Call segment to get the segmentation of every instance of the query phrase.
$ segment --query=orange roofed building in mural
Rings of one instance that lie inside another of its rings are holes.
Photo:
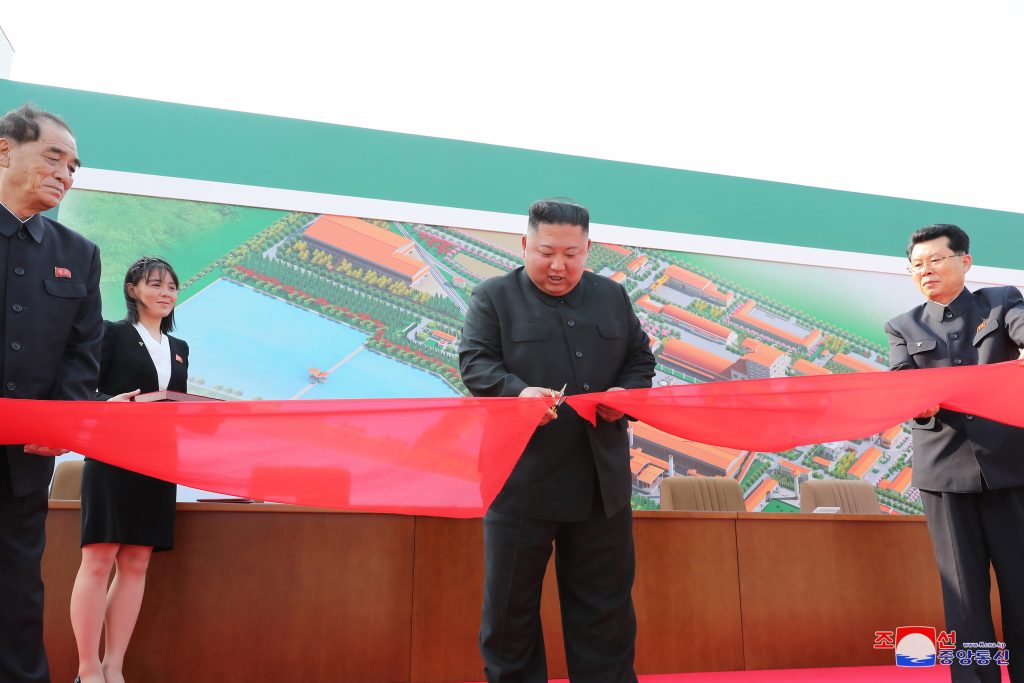
[[[864,451],[855,463],[848,470],[849,475],[859,478],[863,478],[882,456],[882,451],[875,447],[870,447]]]
[[[652,300],[648,294],[643,294],[635,302],[636,306],[654,313],[659,313],[663,310],[663,305],[657,302]]]
[[[797,375],[808,376],[831,375],[831,371],[821,366],[802,358],[793,361],[790,369]]]
[[[429,268],[419,259],[412,255],[415,246],[412,240],[358,218],[342,216],[324,215],[316,219],[304,232],[303,237],[311,248],[319,248],[336,257],[344,258],[358,268],[366,268],[411,286],[419,283],[429,273]]]
[[[698,443],[660,431],[642,422],[631,422],[633,448],[661,460],[665,469],[675,472],[680,472],[692,469],[703,475],[712,476],[733,476],[742,463],[747,451]]]
[[[747,354],[739,358],[720,356],[713,352],[684,341],[672,338],[666,338],[658,358],[662,364],[681,371],[696,378],[706,381],[757,379],[784,376],[791,359],[788,354],[751,339],[745,340],[743,347]],[[702,336],[709,337],[710,333],[706,331]],[[667,304],[664,309],[670,309]]]
[[[894,490],[902,495],[906,495],[908,490],[912,485],[912,468],[908,466],[903,468],[891,482],[890,489]]]
[[[742,346],[748,353],[736,362],[732,370],[732,379],[759,379],[784,376],[791,359],[788,355],[781,351],[749,337],[743,342]]]
[[[666,338],[664,342],[660,357],[662,363],[704,380],[709,381],[717,381],[728,378],[727,370],[733,365],[733,360],[715,354],[691,344],[672,338]]]
[[[669,304],[662,307],[661,313],[686,329],[697,335],[724,345],[730,344],[736,340],[736,333],[728,328],[715,322],[674,305]]]
[[[890,448],[903,442],[909,436],[904,430],[902,424],[891,427],[879,435],[879,445],[883,448]]]
[[[885,371],[885,368],[872,365],[864,360],[845,353],[837,353],[831,358],[832,362],[844,367],[855,372],[876,372]]]
[[[730,305],[734,297],[733,293],[720,291],[715,283],[703,276],[675,265],[670,265],[665,269],[666,285],[686,294],[699,297],[715,305],[725,307]]]
[[[662,460],[646,454],[635,448],[630,450],[630,465],[633,487],[648,494],[653,494],[659,489],[661,480],[667,475],[667,466]]]
[[[599,243],[604,247],[623,256],[630,256],[633,252],[629,249],[620,245],[609,243]]]
[[[765,478],[758,486],[745,500],[745,507],[748,512],[760,512],[770,501],[770,496],[778,487],[778,483],[775,479],[769,478]]]
[[[765,313],[758,308],[758,303],[751,299],[740,306],[731,316],[733,320],[759,335],[808,352],[815,350],[823,338],[821,329],[806,330],[771,313]]]
[[[631,272],[635,273],[642,269],[649,261],[647,256],[641,255],[636,258],[627,266],[627,270]]]

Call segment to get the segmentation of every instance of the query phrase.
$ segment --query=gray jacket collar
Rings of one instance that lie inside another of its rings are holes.
[[[925,303],[925,309],[927,317],[935,322],[942,321],[947,310],[953,313],[953,317],[961,317],[967,312],[974,300],[974,295],[965,286],[959,295],[946,306],[933,301],[929,301]]]

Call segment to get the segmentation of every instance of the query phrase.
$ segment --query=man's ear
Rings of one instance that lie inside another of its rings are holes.
[[[10,161],[10,152],[12,147],[11,142],[7,137],[0,137],[0,167],[6,168],[9,167]]]

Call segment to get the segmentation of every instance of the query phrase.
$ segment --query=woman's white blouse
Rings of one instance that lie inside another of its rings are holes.
[[[157,372],[159,390],[167,390],[171,373],[171,353],[168,337],[161,333],[159,341],[154,339],[142,324],[137,322],[133,325],[140,335],[151,357]]]

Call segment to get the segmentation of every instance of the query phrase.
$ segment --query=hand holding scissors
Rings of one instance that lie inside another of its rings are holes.
[[[539,426],[543,426],[557,418],[557,409],[564,401],[566,396],[565,391],[567,387],[567,382],[560,391],[556,391],[550,388],[542,387],[527,387],[520,392],[519,396],[524,397],[539,397],[556,398],[555,401],[542,416]]]

